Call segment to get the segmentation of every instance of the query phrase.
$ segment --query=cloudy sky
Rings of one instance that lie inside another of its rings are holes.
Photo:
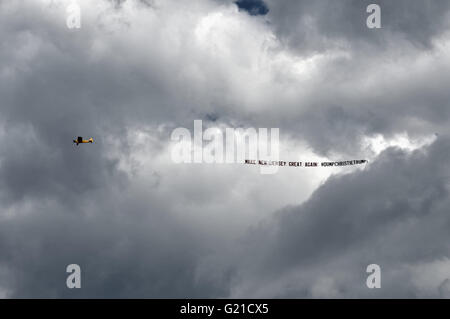
[[[231,0],[176,0],[76,1],[81,7],[81,29],[69,29],[66,24],[70,0],[0,0],[0,298],[203,297],[270,298],[429,298],[450,297],[450,2],[430,0],[380,0],[382,29],[368,29],[366,8],[373,0],[290,0],[240,1],[239,6]],[[280,168],[276,174],[262,175],[257,167],[235,164],[175,164],[171,158],[171,134],[177,126],[192,130],[195,119],[202,119],[205,127],[280,128],[280,159],[291,161],[369,159],[368,165],[343,168]],[[66,288],[66,265],[79,264],[82,271],[82,289]],[[366,266],[373,263],[381,266],[381,289],[366,288]],[[71,140],[78,135],[94,138],[95,144],[75,147]]]

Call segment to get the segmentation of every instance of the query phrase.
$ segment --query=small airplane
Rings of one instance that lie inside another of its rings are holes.
[[[73,140],[73,144],[74,143],[78,146],[79,144],[86,143],[93,143],[93,138],[89,138],[88,140],[82,140],[84,139],[80,136],[78,136],[76,140]]]

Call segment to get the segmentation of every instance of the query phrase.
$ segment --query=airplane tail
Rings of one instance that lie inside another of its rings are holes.
[[[89,143],[93,143],[93,138],[91,138],[87,141],[89,141]]]

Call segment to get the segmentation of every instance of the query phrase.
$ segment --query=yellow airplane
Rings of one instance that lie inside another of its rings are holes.
[[[74,143],[77,145],[84,143],[93,143],[93,138],[89,138],[88,140],[83,140],[83,138],[79,136],[78,136],[76,140],[73,140],[73,144]]]

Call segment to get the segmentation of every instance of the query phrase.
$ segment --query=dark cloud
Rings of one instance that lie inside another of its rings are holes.
[[[310,199],[300,206],[286,208],[276,214],[273,220],[253,230],[246,240],[244,255],[251,251],[256,261],[242,263],[241,281],[236,289],[239,295],[245,295],[253,291],[256,296],[267,295],[264,285],[278,284],[268,295],[282,297],[334,297],[334,290],[340,297],[438,297],[448,279],[448,257],[449,253],[447,228],[450,222],[448,211],[450,200],[449,167],[447,159],[450,153],[450,139],[439,139],[427,149],[417,150],[410,154],[393,147],[383,152],[377,161],[364,170],[346,175],[332,177],[314,192]],[[379,264],[382,268],[383,288],[373,292],[365,287],[366,266],[373,263]],[[426,282],[413,287],[414,276],[419,277],[433,272],[433,262],[446,259],[436,282]],[[329,278],[332,285],[320,294],[315,293],[323,278]],[[424,268],[419,271],[410,271],[416,268]]]
[[[115,297],[127,298],[134,297],[200,297],[217,296],[226,294],[225,286],[196,280],[196,269],[198,262],[206,252],[201,238],[170,218],[164,210],[159,211],[155,205],[134,197],[124,200],[123,195],[115,195],[119,200],[114,201],[111,194],[95,193],[97,204],[93,202],[95,197],[80,198],[77,207],[60,205],[44,204],[34,205],[30,212],[25,216],[2,220],[0,229],[1,249],[0,263],[6,268],[8,275],[6,288],[9,293],[8,297],[48,298],[61,297],[69,298],[80,297],[108,298]],[[65,271],[66,266],[73,263],[79,264],[82,270],[82,290],[69,290],[65,285],[65,279],[68,275]],[[91,207],[88,214],[84,206]]]
[[[362,46],[370,50],[383,50],[387,47],[392,47],[392,40],[405,40],[423,48],[431,48],[433,37],[443,33],[448,27],[447,19],[450,6],[446,1],[379,1],[375,2],[381,7],[382,30],[375,30],[367,28],[366,21],[369,14],[365,12],[368,5],[374,3],[373,1],[346,0],[342,1],[323,0],[311,2],[307,1],[271,1],[267,1],[270,10],[269,17],[278,35],[291,47],[303,52],[325,51],[338,47],[357,47]]]

